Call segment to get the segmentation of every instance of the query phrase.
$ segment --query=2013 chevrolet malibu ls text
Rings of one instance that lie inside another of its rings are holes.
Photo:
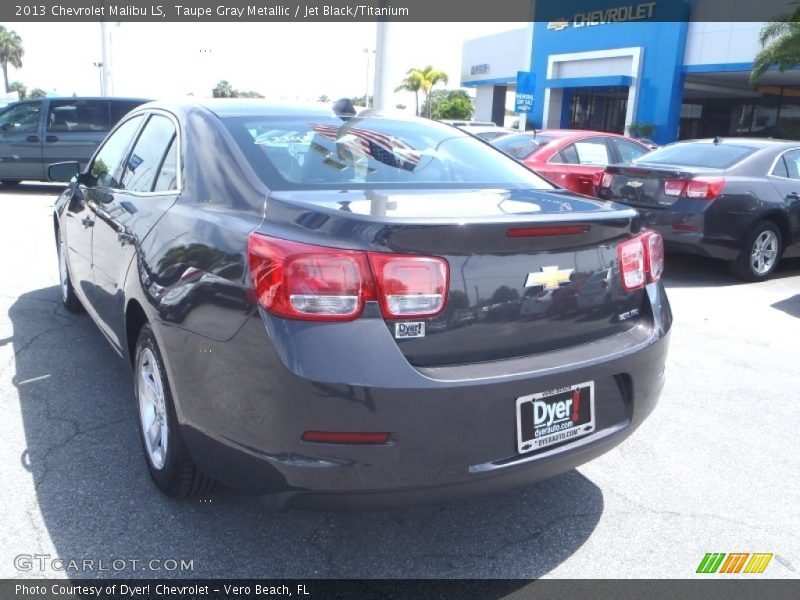
[[[266,494],[279,506],[371,507],[435,501],[511,488],[571,469],[615,447],[649,415],[661,391],[672,316],[662,283],[663,247],[660,235],[645,229],[634,209],[583,197],[555,187],[499,151],[462,131],[430,121],[354,111],[346,100],[331,107],[282,107],[249,101],[211,100],[201,103],[149,103],[132,112],[111,132],[83,173],[74,162],[50,165],[51,178],[72,181],[56,203],[54,217],[63,301],[69,310],[86,310],[117,352],[132,362],[142,444],[152,479],[168,496],[202,492],[216,481]],[[591,301],[580,301],[583,286],[591,287]]]

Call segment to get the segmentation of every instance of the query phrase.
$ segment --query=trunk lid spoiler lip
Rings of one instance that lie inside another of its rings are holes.
[[[685,165],[672,165],[657,163],[650,163],[642,162],[634,165],[630,164],[614,164],[606,166],[606,171],[612,174],[620,174],[633,177],[652,178],[654,174],[658,178],[664,178],[689,179],[697,177],[714,176],[724,176],[725,169],[702,167],[697,167]]]
[[[557,201],[562,206],[569,204],[569,208],[557,210],[505,213],[473,215],[458,215],[456,209],[453,215],[439,216],[422,215],[412,216],[375,215],[345,210],[342,203],[352,203],[355,198],[364,199],[365,190],[322,190],[316,191],[305,190],[301,191],[273,191],[266,198],[266,215],[269,220],[270,203],[277,203],[300,211],[305,210],[320,214],[366,222],[392,225],[513,224],[538,224],[623,219],[634,219],[639,215],[635,209],[620,203],[578,195],[566,190],[500,190],[511,193],[513,199],[514,192],[541,194],[547,199]],[[386,190],[389,194],[423,196],[425,190]],[[449,193],[465,193],[471,190],[430,190],[432,194]],[[535,198],[527,198],[534,205]]]

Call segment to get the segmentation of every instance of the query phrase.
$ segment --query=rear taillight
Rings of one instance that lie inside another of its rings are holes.
[[[677,197],[682,195],[685,190],[687,181],[683,180],[668,180],[664,182],[664,194],[668,196],[673,196]]]
[[[351,320],[361,315],[365,299],[375,299],[374,292],[365,253],[303,244],[251,233],[248,245],[248,258],[254,286],[259,303],[270,313],[280,317],[309,320]]]
[[[721,177],[700,177],[692,179],[686,180],[680,179],[664,181],[664,194],[668,196],[678,197],[684,195],[690,198],[709,200],[714,200],[722,193],[725,183],[725,179]]]
[[[649,283],[657,281],[663,272],[664,264],[664,250],[662,237],[657,231],[647,230],[645,232],[633,238],[620,243],[618,247],[619,266],[624,290],[630,291],[638,289]]]
[[[645,245],[645,267],[649,283],[657,281],[662,275],[664,268],[664,256],[665,258],[663,238],[659,232],[649,230],[644,233]]]
[[[446,260],[436,257],[427,257],[369,252],[368,257],[374,276],[380,304],[384,317],[391,318],[430,317],[438,314],[443,310],[447,293],[448,267]]]
[[[602,177],[600,184],[600,187],[605,188],[610,188],[613,182],[613,175],[608,172],[603,172]]]
[[[725,183],[725,179],[721,177],[702,177],[689,180],[687,187],[686,195],[691,198],[710,200],[714,200],[722,193]]]
[[[285,318],[316,321],[342,321],[353,320],[361,315],[366,301],[378,300],[385,318],[430,317],[442,312],[446,301],[448,276],[448,264],[442,258],[347,250],[299,243],[252,233],[248,243],[248,258],[253,284],[259,303],[271,314]]]

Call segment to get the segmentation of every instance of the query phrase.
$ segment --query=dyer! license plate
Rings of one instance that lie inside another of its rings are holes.
[[[595,431],[594,388],[593,381],[521,397],[516,400],[517,416],[517,431],[518,453],[533,452],[568,440],[572,441]]]

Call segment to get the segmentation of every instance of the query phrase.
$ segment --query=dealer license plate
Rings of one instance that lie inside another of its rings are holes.
[[[592,381],[517,398],[516,402],[517,414],[517,440],[519,453],[533,452],[568,440],[573,441],[595,431],[594,385]]]

